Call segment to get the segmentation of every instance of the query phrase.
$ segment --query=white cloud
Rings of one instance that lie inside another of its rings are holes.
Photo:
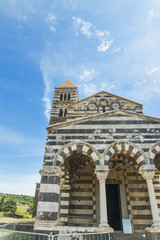
[[[88,82],[92,80],[95,74],[95,69],[87,70],[86,68],[82,73],[79,78],[80,80],[81,81]]]
[[[79,89],[81,89],[86,96],[89,96],[94,94],[98,92],[103,90],[105,91],[109,91],[116,86],[113,86],[115,85],[109,82],[103,82],[98,85],[93,83],[89,83],[85,84],[87,83],[81,84],[79,85]]]
[[[152,18],[155,14],[154,9],[152,9],[149,13],[149,14]]]
[[[40,181],[40,176],[39,174],[25,175],[14,175],[14,177],[10,175],[4,175],[2,174],[0,181],[0,192],[14,194],[22,194],[27,195],[34,196],[35,192],[36,183]]]
[[[104,52],[108,50],[111,45],[113,41],[112,40],[110,41],[106,39],[102,39],[101,42],[101,43],[97,48],[98,51],[100,51]]]
[[[51,96],[52,90],[53,88],[51,79],[50,75],[52,72],[52,68],[53,70],[52,64],[48,58],[48,56],[42,56],[41,62],[40,65],[40,69],[42,73],[43,77],[43,81],[44,81],[45,88],[42,100],[44,103],[44,105],[45,109],[44,114],[48,121],[49,121],[50,117],[51,103]]]
[[[149,70],[146,70],[147,74],[150,75],[160,70],[160,67],[156,67]]]
[[[76,31],[76,36],[80,35],[79,34],[79,32],[77,30],[79,29],[80,32],[85,35],[89,38],[93,37],[97,38],[100,42],[101,43],[97,46],[97,50],[103,52],[107,51],[113,42],[113,40],[109,39],[110,33],[109,31],[105,30],[103,31],[99,29],[96,29],[96,28],[92,23],[88,22],[86,22],[80,18],[72,17],[73,21],[75,25]]]
[[[44,103],[45,109],[44,114],[46,117],[49,122],[50,116],[51,105],[51,101],[50,98],[46,95],[48,95],[48,93],[45,88],[44,94],[44,98],[43,96],[42,100]]]
[[[114,53],[119,52],[121,50],[120,46],[119,48],[115,48],[111,51]]]
[[[92,24],[88,22],[86,22],[79,18],[73,17],[71,18],[73,19],[76,26],[77,27],[81,26],[80,27],[80,32],[81,30],[82,34],[87,35],[88,38],[91,37],[92,33],[93,34],[91,30],[90,30],[92,26]]]
[[[91,95],[97,92],[97,89],[96,84],[91,83],[89,84],[83,84],[83,87],[82,85],[85,95],[89,96],[87,95]]]
[[[56,30],[57,29],[53,26],[51,26],[50,29],[51,31],[55,32]]]
[[[46,19],[46,22],[49,27],[50,30],[54,32],[56,31],[55,25],[56,27],[57,23],[55,15],[52,14],[54,13],[49,13]]]
[[[101,87],[101,89],[105,91],[109,91],[113,88],[115,87],[114,84],[109,83],[111,82],[102,82]]]
[[[21,22],[23,22],[27,20],[27,17],[28,16],[24,15],[21,14],[17,16],[17,19]]]

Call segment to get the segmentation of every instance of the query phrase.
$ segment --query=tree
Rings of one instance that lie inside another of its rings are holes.
[[[15,213],[17,209],[17,205],[16,201],[12,198],[7,198],[4,202],[2,209],[2,211],[6,213],[9,212],[12,214],[16,214]]]
[[[0,201],[0,212],[4,211],[3,210],[3,208],[5,197],[3,196]]]
[[[31,214],[32,216],[33,212],[33,207],[34,206],[30,205],[27,210],[28,214]]]

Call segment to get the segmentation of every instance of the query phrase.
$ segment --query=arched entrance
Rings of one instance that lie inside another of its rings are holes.
[[[94,148],[88,144],[77,142],[79,143],[67,144],[64,148],[60,150],[56,157],[56,165],[61,167],[63,173],[62,180],[63,184],[61,185],[60,214],[60,218],[61,222],[65,225],[73,226],[90,227],[96,226],[96,181],[95,170],[96,164],[99,164],[99,158],[98,154]]]
[[[146,164],[146,160],[143,151],[136,146],[131,143],[119,142],[113,144],[105,150],[104,155],[104,163],[109,166],[110,171],[106,180],[107,209],[108,215],[108,221],[110,226],[114,228],[114,230],[123,230],[125,227],[125,221],[130,221],[132,227],[132,231],[136,232],[141,231],[146,227],[152,225],[152,218],[147,186],[146,182],[139,173],[139,169]]]
[[[155,169],[156,167],[155,174],[153,179],[155,194],[156,198],[159,212],[160,215],[160,141],[159,141],[153,145],[150,149],[149,153],[150,161],[151,164],[155,164]]]

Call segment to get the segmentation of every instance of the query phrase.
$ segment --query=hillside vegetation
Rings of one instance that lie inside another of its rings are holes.
[[[21,218],[32,218],[32,214],[33,208],[34,197],[25,195],[20,195],[12,194],[0,193],[0,217],[2,218],[6,217]]]

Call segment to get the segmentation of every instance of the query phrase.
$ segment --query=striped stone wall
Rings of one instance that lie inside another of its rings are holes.
[[[40,187],[40,183],[36,183],[36,187],[34,200],[33,207],[33,212],[32,217],[35,217],[36,215],[38,202],[39,194]]]
[[[59,117],[60,108],[64,112],[66,108],[67,112],[67,116],[68,115],[68,111],[67,108],[72,104],[78,101],[78,92],[76,87],[74,88],[66,88],[68,89],[62,88],[55,88],[54,98],[53,99],[51,112],[50,123],[51,124],[58,122],[61,122],[66,120],[67,118],[68,117],[63,115],[62,117]],[[70,99],[68,99],[68,95],[70,94]],[[64,95],[66,95],[66,99],[64,99]],[[61,98],[61,93],[63,97],[62,96],[62,101]]]
[[[154,159],[153,157],[154,149],[152,149],[152,160],[149,160],[149,149],[160,140],[160,121],[152,119],[152,120],[136,114],[113,114],[112,116],[105,113],[103,116],[94,118],[94,119],[73,120],[71,124],[66,125],[62,124],[58,124],[51,128],[48,133],[44,158],[44,163],[43,168],[50,169],[55,166],[60,166],[63,161],[69,156],[70,152],[78,151],[88,156],[93,154],[95,162],[95,164],[107,164],[114,150],[116,153],[116,148],[111,147],[115,143],[121,146],[118,151],[130,157],[130,161],[137,161],[136,172],[128,166],[124,174],[126,178],[125,182],[126,186],[127,200],[129,216],[132,221],[132,226],[134,231],[139,231],[152,224],[152,219],[148,194],[147,186],[144,179],[138,174],[138,168],[145,164],[153,164]],[[61,216],[61,220],[65,225],[69,224],[85,225],[86,224],[94,226],[95,224],[96,210],[95,187],[94,179],[92,179],[92,192],[87,192],[88,196],[81,196],[86,194],[84,185],[82,189],[79,180],[75,178],[72,187],[69,174],[67,176],[65,171],[66,178],[68,176],[68,184],[65,183],[61,190],[61,208],[60,212]],[[89,205],[88,214],[92,215],[92,219],[74,218],[69,216],[82,212],[84,216],[86,209],[78,209],[87,206],[79,204],[79,198],[86,197],[92,201],[92,206]],[[42,199],[48,199],[41,194],[39,201],[40,210],[38,214],[38,219],[47,219],[52,217],[43,217],[50,213],[41,205]],[[159,176],[156,172],[156,179],[154,181],[156,196],[160,210],[159,195],[159,187],[158,178]],[[141,151],[145,154],[146,159],[141,158]],[[79,193],[76,186],[80,186],[81,190]],[[98,152],[95,157],[93,148]],[[60,158],[57,159],[57,153],[59,153]],[[106,151],[110,148],[111,153],[110,153]],[[44,190],[39,189],[42,194]],[[108,155],[108,160],[104,158]],[[74,191],[70,190],[74,186]],[[57,216],[51,218],[55,220]],[[137,148],[132,147],[134,144]],[[127,149],[130,150],[128,155]],[[53,199],[51,195],[49,199]],[[50,190],[45,190],[49,193]],[[103,156],[104,152],[107,154]],[[47,212],[44,214],[41,212]],[[69,146],[65,148],[64,146]],[[44,184],[42,180],[42,185]]]
[[[156,121],[143,119],[138,116],[126,116],[120,115],[110,116],[104,115],[104,118],[100,118],[90,121],[76,122],[66,127],[62,125],[56,126],[49,132],[47,140],[46,145],[44,160],[44,166],[53,166],[54,161],[53,160],[56,153],[65,145],[77,141],[77,140],[89,143],[101,154],[103,154],[104,150],[108,147],[114,142],[121,141],[130,142],[136,145],[141,149],[148,155],[149,148],[154,144],[160,139],[160,122]]]
[[[37,211],[37,216],[36,216],[38,220],[42,220],[53,221],[57,220],[59,207],[59,201],[60,183],[60,178],[57,176],[42,176],[41,179],[40,189],[39,192],[39,197]]]
[[[94,197],[94,188],[93,184],[94,184],[93,180],[96,181],[92,178],[94,178],[92,170],[87,167],[86,167],[82,169],[74,176],[74,177],[71,184],[70,198],[69,207],[69,225],[78,226],[84,226],[93,227],[94,223],[94,218],[96,221],[96,213],[94,212],[95,204],[93,197]]]
[[[62,169],[65,173],[65,182],[62,187],[61,190],[61,200],[60,219],[63,223],[64,225],[79,226],[89,226],[91,227],[96,226],[96,203],[95,194],[96,196],[95,176],[93,168],[94,168],[94,163],[91,161],[82,161],[82,164],[75,168],[74,169],[71,165],[69,170],[65,171],[65,164],[62,165]],[[71,161],[70,165],[71,164],[75,164],[77,163]],[[73,157],[76,158],[76,155]],[[73,170],[75,169],[76,171]]]
[[[132,222],[132,227],[134,232],[141,232],[145,228],[152,225],[152,217],[150,204],[149,199],[148,191],[146,182],[141,176],[136,169],[132,168],[127,168],[126,171],[127,180],[126,189],[129,213],[130,218]]]
[[[61,190],[61,195],[60,212],[60,220],[62,221],[64,225],[68,225],[69,208],[70,194],[70,174],[69,170],[66,170],[65,172],[65,165],[63,164],[61,168],[62,168],[64,175],[65,179],[65,183],[62,185]]]
[[[158,206],[159,210],[159,215],[160,213],[160,170],[156,170],[158,171],[155,171],[155,176],[153,180],[155,193]]]

